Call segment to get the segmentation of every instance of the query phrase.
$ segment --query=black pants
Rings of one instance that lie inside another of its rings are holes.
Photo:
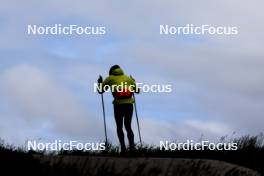
[[[134,148],[134,135],[131,126],[133,111],[133,104],[121,104],[119,105],[114,105],[114,112],[117,129],[117,133],[121,147],[121,149],[125,149],[125,144],[123,128],[123,120],[124,122],[125,128],[127,132],[128,142],[129,140],[130,149],[133,148]]]

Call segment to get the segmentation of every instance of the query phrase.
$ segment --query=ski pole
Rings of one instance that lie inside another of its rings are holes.
[[[140,141],[141,147],[142,145],[142,141],[141,136],[139,123],[137,109],[136,105],[136,101],[134,93],[133,92],[134,104],[135,112],[137,121],[138,131]]]
[[[105,141],[107,145],[108,143],[107,132],[106,128],[106,124],[105,109],[104,102],[103,93],[100,92],[100,89],[99,92],[101,95],[102,106],[103,114],[104,127],[105,137]],[[101,77],[101,75],[98,76]]]
[[[106,144],[108,144],[107,134],[106,125],[105,111],[104,102],[103,94],[101,94],[102,106],[103,112],[103,116],[104,120],[103,118],[104,122],[104,125],[105,137]]]

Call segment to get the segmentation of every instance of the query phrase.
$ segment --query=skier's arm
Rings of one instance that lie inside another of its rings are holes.
[[[110,83],[110,79],[108,76],[103,82],[103,79],[101,75],[100,74],[98,81],[98,85],[97,90],[99,94],[101,94],[105,92],[109,87]]]
[[[135,81],[134,86],[135,84],[135,93],[139,94],[140,93],[140,89],[137,85]]]
[[[108,77],[101,83],[102,89],[103,93],[104,92],[109,88],[111,84],[111,80],[110,77]]]
[[[138,88],[135,80],[132,76],[130,76],[134,90],[135,93],[139,94],[140,92],[139,86]]]

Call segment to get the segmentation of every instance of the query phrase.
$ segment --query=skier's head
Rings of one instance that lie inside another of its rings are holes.
[[[112,75],[112,72],[116,69],[121,67],[118,65],[114,65],[110,68],[109,73],[109,75]]]

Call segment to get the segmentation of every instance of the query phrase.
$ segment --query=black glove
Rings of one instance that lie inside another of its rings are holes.
[[[98,86],[101,87],[102,85],[103,79],[101,75],[99,75],[98,82]],[[99,87],[97,90],[99,94],[102,94],[103,92],[102,90],[101,92]]]
[[[130,75],[130,78],[134,81],[136,80]]]
[[[99,84],[103,82],[103,79],[101,75],[99,75],[98,81],[98,85]]]

